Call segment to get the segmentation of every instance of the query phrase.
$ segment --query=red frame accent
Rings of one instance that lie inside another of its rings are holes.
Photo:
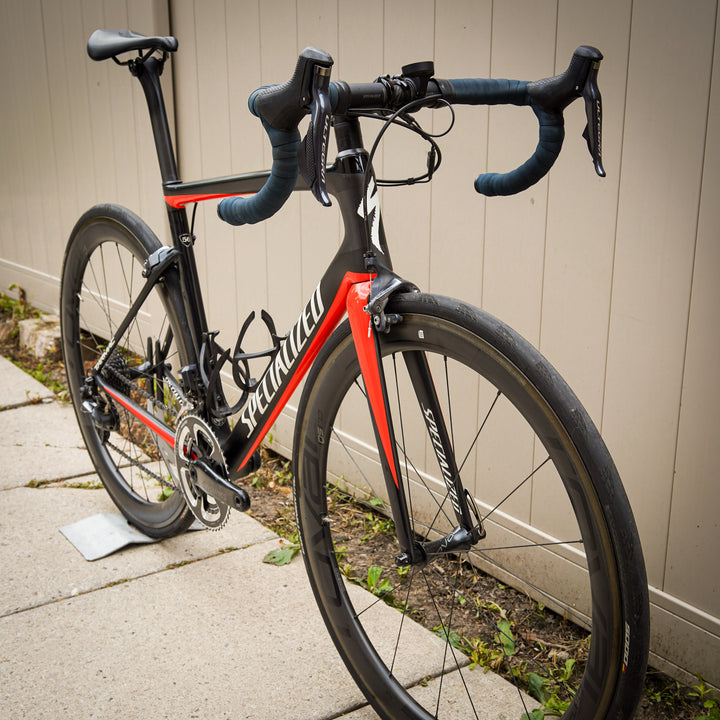
[[[277,401],[272,412],[258,434],[256,440],[244,456],[237,469],[238,472],[243,468],[257,448],[289,400],[293,393],[316,358],[321,348],[342,319],[345,313],[349,295],[358,284],[369,287],[374,274],[346,272],[341,282],[335,297],[326,315],[315,336],[310,343],[297,368],[284,391]]]
[[[243,193],[207,194],[197,193],[199,194],[177,195],[165,195],[164,198],[166,203],[172,207],[177,208],[184,208],[186,204],[229,197],[254,195],[256,193]]]
[[[284,408],[291,396],[315,360],[320,350],[347,312],[356,349],[372,412],[385,457],[396,487],[400,487],[393,449],[393,438],[386,411],[381,375],[372,328],[372,317],[364,311],[375,274],[348,272],[344,276],[328,311],[281,395],[275,402],[273,410],[259,430],[253,431],[256,439],[244,455],[238,467],[238,472],[244,467]],[[175,434],[142,408],[107,384],[98,375],[97,380],[99,387],[118,402],[171,446],[175,447]]]
[[[155,420],[152,416],[137,405],[128,401],[124,396],[113,389],[98,376],[97,379],[98,384],[102,390],[112,397],[135,416],[172,447],[175,448],[175,438],[174,434],[168,432],[168,428]]]
[[[361,370],[378,435],[382,444],[384,454],[396,487],[400,487],[393,449],[394,444],[391,430],[389,425],[374,335],[372,328],[372,317],[365,311],[371,287],[371,281],[352,285],[347,300],[347,311]]]

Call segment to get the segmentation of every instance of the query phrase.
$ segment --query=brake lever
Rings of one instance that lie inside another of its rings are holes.
[[[560,115],[568,105],[580,96],[584,97],[587,121],[583,136],[587,143],[596,172],[600,177],[605,177],[601,154],[602,149],[601,136],[602,109],[601,98],[597,83],[598,70],[604,55],[596,48],[584,45],[576,49],[566,70],[558,76],[527,83],[527,91],[534,105],[546,112]]]
[[[602,162],[602,106],[601,95],[597,83],[597,77],[600,61],[593,61],[584,86],[582,95],[585,102],[585,106],[587,122],[583,135],[587,143],[597,175],[604,178],[606,174]]]
[[[308,184],[315,198],[324,206],[330,206],[331,202],[326,189],[326,168],[331,119],[331,107],[328,88],[330,79],[331,67],[323,65],[315,65],[311,89],[312,98],[310,106],[311,117],[309,127],[299,153],[299,161],[300,171],[303,177]]]

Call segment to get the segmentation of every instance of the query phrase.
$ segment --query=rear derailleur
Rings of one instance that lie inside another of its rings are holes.
[[[111,432],[118,429],[120,423],[120,419],[117,410],[112,402],[102,394],[99,393],[93,378],[89,376],[86,380],[81,390],[82,402],[82,410],[89,415],[98,432],[103,443],[107,441]]]

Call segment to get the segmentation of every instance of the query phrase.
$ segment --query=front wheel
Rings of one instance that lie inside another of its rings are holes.
[[[436,451],[412,389],[404,354],[419,351],[427,358],[463,485],[477,511],[486,535],[469,550],[435,557],[425,564],[404,567],[395,561],[399,553],[354,344],[347,323],[336,332],[317,361],[305,387],[296,427],[294,459],[298,524],[311,584],[330,634],[354,678],[381,718],[542,718],[547,713],[574,720],[629,719],[642,692],[648,645],[648,600],[644,564],[632,514],[611,457],[579,401],[544,358],[513,331],[485,313],[441,297],[413,294],[395,297],[389,310],[403,319],[379,339],[408,511],[416,539],[421,542],[445,537],[457,524]],[[497,683],[488,668],[503,674],[512,684]]]

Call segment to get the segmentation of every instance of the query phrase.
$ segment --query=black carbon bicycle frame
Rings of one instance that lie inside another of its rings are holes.
[[[344,240],[307,304],[274,356],[240,413],[234,429],[222,442],[231,480],[243,477],[246,465],[338,324],[348,314],[360,361],[400,547],[412,560],[419,560],[407,511],[395,438],[389,413],[378,340],[372,318],[365,307],[377,268],[392,269],[373,180],[365,194],[367,158],[357,118],[336,118],[335,129],[339,152],[335,165],[327,171],[327,191],[338,201],[345,227]],[[168,263],[176,263],[181,281],[188,324],[193,341],[191,363],[198,363],[202,339],[208,331],[185,204],[224,197],[258,192],[269,175],[266,171],[192,182],[180,183],[160,83],[162,61],[152,56],[134,73],[142,84],[148,104],[162,178],[174,249],[168,253]],[[454,463],[448,468],[447,461],[454,455],[430,372],[422,352],[404,352],[416,395],[425,417],[432,444],[460,527],[470,532],[473,524]],[[174,448],[174,431],[146,411],[126,395],[104,382],[99,372],[109,352],[94,367],[96,383]],[[162,272],[151,272],[142,291],[144,297],[162,278]],[[134,303],[121,327],[127,327],[138,310],[140,302]],[[299,178],[296,190],[308,190],[308,186]],[[109,342],[112,347],[121,334],[117,333]]]

